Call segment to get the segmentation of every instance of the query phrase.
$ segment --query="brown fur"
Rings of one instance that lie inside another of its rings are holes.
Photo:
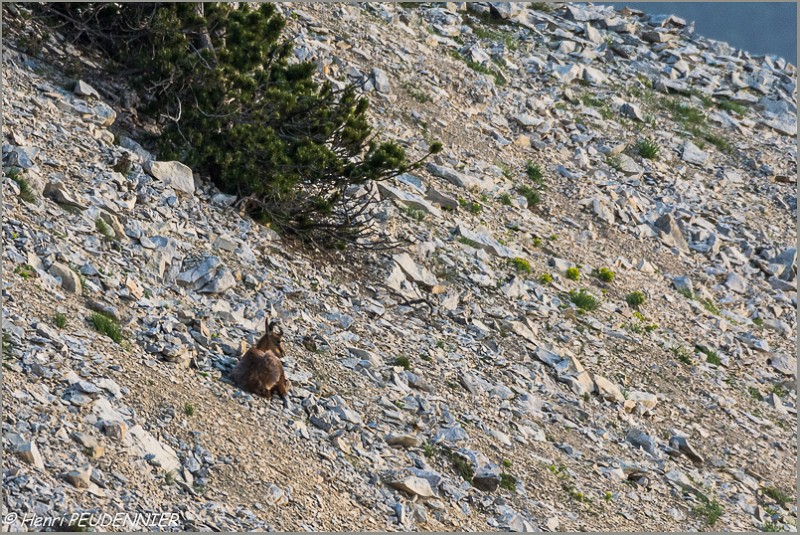
[[[285,376],[282,360],[280,359],[285,356],[282,340],[282,332],[276,321],[270,322],[268,317],[265,322],[266,332],[259,340],[255,346],[250,348],[241,359],[231,375],[233,382],[242,389],[258,395],[270,398],[276,392],[285,400],[291,385]]]

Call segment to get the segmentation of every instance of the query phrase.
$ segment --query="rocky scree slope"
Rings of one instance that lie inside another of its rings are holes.
[[[440,4],[282,5],[298,59],[316,61],[320,75],[337,83],[366,79],[374,118],[384,133],[419,154],[436,138],[447,148],[422,171],[380,186],[384,236],[412,242],[397,251],[329,253],[300,248],[235,212],[228,198],[180,163],[160,162],[134,139],[145,140],[120,80],[67,76],[60,66],[97,67],[97,60],[50,32],[38,57],[16,36],[43,29],[5,19],[3,182],[3,429],[5,510],[49,515],[78,511],[179,511],[181,529],[362,530],[794,530],[796,275],[795,66],[754,56],[692,34],[683,21],[594,6],[444,3]],[[282,317],[289,351],[285,366],[294,387],[287,407],[238,391],[226,378],[242,350],[259,336],[266,311]]]

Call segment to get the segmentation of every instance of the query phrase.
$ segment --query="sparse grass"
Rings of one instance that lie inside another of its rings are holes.
[[[566,271],[566,278],[573,281],[578,281],[580,278],[581,273],[579,268],[572,266],[574,267],[569,267]]]
[[[607,165],[616,171],[621,172],[623,170],[621,157],[617,154],[607,154],[605,160]]]
[[[627,304],[632,308],[637,309],[645,303],[646,299],[645,295],[640,291],[635,291],[626,295],[625,299]]]
[[[510,468],[512,465],[512,461],[508,459],[504,459],[502,462],[503,467],[508,468]]]
[[[763,532],[784,532],[782,525],[770,521],[763,523],[761,530]]]
[[[531,273],[532,269],[528,261],[519,257],[517,257],[509,260],[509,264],[517,270],[515,271],[526,273]]]
[[[526,161],[525,168],[525,172],[527,176],[536,186],[540,188],[544,186],[544,181],[543,172],[540,165],[534,163],[530,161]]]
[[[548,285],[552,283],[553,279],[552,275],[548,273],[543,273],[545,274],[540,275],[538,279],[538,282],[543,285]]]
[[[98,217],[95,221],[96,230],[106,239],[114,239],[116,235],[114,231],[102,218]]]
[[[28,264],[24,264],[15,267],[14,273],[19,275],[21,277],[26,280],[34,276],[35,272],[34,268]]]
[[[724,512],[722,505],[715,499],[710,500],[701,495],[701,501],[702,503],[694,508],[694,513],[699,516],[704,517],[708,526],[713,526],[722,515]]]
[[[723,363],[717,352],[701,344],[695,344],[695,349],[706,356],[706,361],[711,364],[719,366]]]
[[[401,367],[406,370],[410,370],[411,368],[411,363],[410,359],[406,356],[397,356],[394,361],[394,365],[397,366]]]
[[[739,115],[745,115],[747,111],[747,107],[741,104],[728,100],[723,100],[717,103],[717,108],[724,111],[733,112]]]
[[[687,126],[693,125],[697,126],[705,124],[706,118],[702,111],[682,102],[677,98],[664,99],[660,104],[661,108],[670,111],[674,120]]]
[[[22,176],[22,172],[17,168],[12,168],[5,172],[6,176],[15,182],[18,186],[20,190],[19,196],[25,203],[32,203],[36,201],[37,196],[27,179]]]
[[[606,503],[610,503],[612,501],[613,497],[613,493],[610,491],[606,491],[603,497],[606,502]]]
[[[423,210],[418,210],[411,207],[404,208],[402,211],[405,215],[414,220],[418,222],[425,220],[427,213]]]
[[[557,477],[559,479],[564,480],[569,478],[569,475],[565,466],[561,464],[556,465],[555,463],[546,465],[547,470]]]
[[[430,443],[426,443],[423,448],[423,453],[425,457],[430,458],[434,457],[436,453],[436,448]]]
[[[569,483],[561,485],[567,492],[570,497],[575,500],[579,502],[586,503],[590,503],[592,502],[591,498],[587,496],[582,492],[577,489],[573,484]]]
[[[97,331],[105,335],[117,343],[121,343],[124,337],[120,325],[112,318],[100,313],[95,313],[90,317],[90,321]]]
[[[643,158],[651,160],[658,160],[660,152],[660,147],[654,139],[650,138],[646,138],[639,141],[636,146],[638,154]]]
[[[164,473],[164,481],[167,485],[171,485],[170,486],[174,484],[176,480],[176,473],[173,469]]]
[[[727,154],[731,154],[734,152],[734,148],[727,138],[718,135],[706,129],[693,129],[692,133],[713,145],[722,152]]]
[[[2,332],[2,359],[5,360],[12,359],[13,355],[14,344],[11,335],[7,332]]]
[[[409,96],[414,100],[419,103],[426,103],[431,100],[430,96],[422,89],[418,86],[411,82],[407,81],[403,83],[403,87]]]
[[[763,326],[764,322],[765,321],[761,318],[754,318],[752,321],[755,325],[760,327]]]
[[[459,198],[458,201],[461,207],[469,212],[474,215],[479,215],[482,211],[482,207],[479,203],[472,201],[468,201],[463,198]]]
[[[512,201],[511,196],[507,193],[503,193],[500,197],[500,203],[505,206],[510,206],[512,205]]]
[[[684,364],[688,365],[692,365],[692,352],[688,348],[681,346],[676,346],[672,348],[673,355],[674,354],[678,360]]]
[[[615,114],[612,108],[605,100],[601,99],[594,95],[588,93],[581,96],[581,102],[586,106],[597,109],[602,118],[608,120],[613,118]]]
[[[694,296],[692,292],[687,288],[682,288],[678,290],[677,290],[679,294],[683,296],[688,299],[694,299]]]
[[[786,508],[787,504],[792,502],[791,496],[782,490],[772,486],[762,487],[762,492],[776,503],[782,508]]]
[[[463,479],[471,484],[474,477],[474,470],[470,462],[454,453],[445,450],[441,450],[444,455],[449,458],[455,470]]]
[[[459,59],[465,63],[469,68],[479,73],[491,76],[494,78],[496,85],[500,86],[504,86],[507,82],[505,78],[500,71],[486,66],[468,58],[459,53],[458,50],[451,50],[451,54],[454,58]]]
[[[760,391],[755,387],[751,386],[748,387],[748,392],[751,398],[757,401],[764,401],[764,398]]]
[[[511,33],[503,32],[484,26],[473,26],[474,35],[480,39],[485,39],[502,42],[507,49],[512,52],[518,50],[518,42]]]
[[[720,310],[712,299],[702,299],[699,301],[703,307],[709,312],[715,315],[720,315]]]
[[[604,282],[609,283],[613,282],[615,277],[615,273],[611,269],[603,267],[595,270],[594,275],[599,279]]]
[[[543,242],[542,242],[541,238],[534,236],[532,240],[532,243],[534,247],[539,247],[541,246]]]
[[[552,3],[546,2],[533,2],[529,3],[530,10],[540,11],[546,13],[551,13],[554,11],[554,7]]]
[[[501,473],[500,478],[501,476],[500,487],[504,489],[512,492],[516,490],[517,481],[516,477],[510,474],[505,473]]]
[[[184,413],[185,415],[190,417],[194,415],[195,413],[195,409],[194,405],[190,403],[186,403],[184,407]]]
[[[779,397],[783,397],[787,396],[789,392],[781,385],[779,384],[773,384],[769,391]]]
[[[54,313],[53,321],[57,328],[61,329],[65,327],[67,323],[67,316],[64,314],[59,312],[55,314]]]
[[[529,208],[537,204],[541,201],[541,197],[539,192],[527,185],[524,185],[517,187],[517,192],[521,195],[526,198]]]
[[[479,243],[466,237],[462,236],[461,235],[458,239],[459,243],[461,243],[468,246],[476,249],[480,247]]]
[[[597,309],[599,305],[597,298],[590,294],[585,289],[581,288],[580,290],[572,290],[569,294],[570,301],[578,307],[582,311],[592,311]]]

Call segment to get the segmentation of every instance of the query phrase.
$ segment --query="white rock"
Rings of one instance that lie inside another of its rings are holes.
[[[394,488],[403,491],[409,494],[423,498],[431,498],[435,496],[434,492],[427,480],[416,476],[408,476],[399,481],[395,481],[388,483]]]
[[[193,194],[195,190],[194,180],[192,171],[188,166],[176,161],[166,162],[150,161],[145,163],[144,169],[155,178],[161,181],[175,189],[184,193]]]
[[[687,140],[684,145],[682,155],[682,159],[687,162],[698,165],[702,165],[708,160],[708,154],[702,150],[689,140]]]

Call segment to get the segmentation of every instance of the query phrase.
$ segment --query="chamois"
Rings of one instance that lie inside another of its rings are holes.
[[[291,385],[285,376],[282,360],[285,355],[282,339],[282,331],[276,319],[271,321],[268,316],[265,321],[265,334],[260,338],[255,346],[250,348],[242,357],[230,376],[235,384],[242,389],[260,396],[271,398],[276,391],[285,401]]]

